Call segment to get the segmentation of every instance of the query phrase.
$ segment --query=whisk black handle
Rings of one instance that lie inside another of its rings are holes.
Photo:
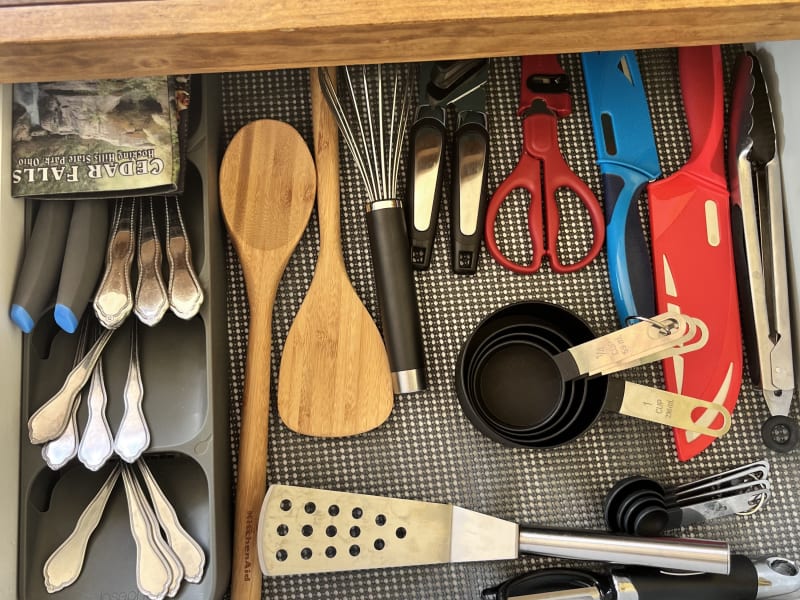
[[[409,255],[409,247],[402,204],[394,200],[383,200],[368,205],[366,217],[383,334],[393,381],[394,392],[398,394],[412,393],[425,388],[424,360],[420,321],[413,276]]]

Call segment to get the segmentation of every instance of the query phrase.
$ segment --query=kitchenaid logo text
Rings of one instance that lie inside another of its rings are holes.
[[[155,156],[155,150],[151,148],[142,150],[109,152],[103,153],[63,155],[40,157],[24,157],[18,159],[12,172],[12,181],[16,184],[23,182],[30,183],[63,181],[76,182],[83,178],[94,179],[148,175],[160,175],[164,170],[164,161]]]

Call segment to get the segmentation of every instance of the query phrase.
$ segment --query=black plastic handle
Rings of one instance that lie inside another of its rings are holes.
[[[396,393],[411,393],[425,389],[424,358],[420,320],[412,269],[408,258],[409,248],[402,206],[394,201],[380,201],[368,207],[367,224],[383,334]]]
[[[487,187],[489,135],[485,124],[469,122],[460,126],[456,132],[454,142],[454,151],[455,161],[453,175],[453,186],[451,210],[451,255],[453,272],[460,274],[472,274],[476,272],[483,236],[487,205]]]
[[[23,332],[30,333],[55,292],[64,255],[73,205],[71,201],[55,200],[41,200],[26,250],[25,255],[16,283],[12,300],[11,319]]]
[[[755,600],[758,592],[758,574],[752,561],[743,555],[731,555],[730,575],[706,574],[667,574],[660,570],[650,568],[626,567],[624,574],[633,584],[637,591],[639,600],[709,600]]]
[[[429,269],[438,220],[444,164],[444,153],[446,134],[443,111],[436,109],[441,112],[441,117],[423,116],[417,119],[411,128],[409,136],[410,168],[408,185],[407,220],[410,248],[411,263],[416,270],[424,270]]]

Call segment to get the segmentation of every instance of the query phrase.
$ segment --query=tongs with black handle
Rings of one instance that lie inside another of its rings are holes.
[[[731,186],[731,224],[734,241],[734,255],[742,316],[743,331],[751,377],[755,385],[761,389],[771,415],[762,428],[762,437],[768,448],[782,452],[792,451],[800,441],[800,426],[788,416],[795,385],[793,362],[781,175],[775,128],[768,90],[757,57],[749,52],[741,55],[737,61],[731,111],[730,139],[728,146],[729,174]]]

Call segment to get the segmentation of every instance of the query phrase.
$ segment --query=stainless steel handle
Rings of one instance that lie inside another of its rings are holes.
[[[102,359],[99,359],[95,367],[87,396],[88,418],[78,449],[78,458],[89,470],[96,471],[103,466],[113,453],[112,434],[106,417],[107,397],[102,365]]]
[[[140,222],[137,261],[139,274],[136,291],[134,312],[142,323],[149,326],[153,326],[160,322],[169,307],[169,301],[162,274],[162,251],[157,233],[152,199],[140,200],[139,211],[139,218]]]
[[[123,199],[118,201],[115,207],[114,222],[107,253],[105,271],[94,300],[93,307],[99,322],[108,329],[114,329],[120,326],[133,309],[133,296],[131,288],[130,273],[135,249],[134,238],[135,221],[134,202],[129,199]]]
[[[204,301],[204,295],[193,266],[191,247],[181,212],[179,201],[177,197],[166,199],[166,226],[167,230],[166,249],[170,270],[169,275],[168,294],[170,307],[174,314],[183,319],[190,319],[196,315]]]
[[[136,572],[137,586],[140,592],[153,599],[164,597],[169,589],[172,582],[172,573],[169,566],[155,543],[150,525],[134,486],[134,481],[126,466],[122,471],[122,476],[126,492],[131,530],[136,547]]]
[[[55,593],[71,585],[79,576],[82,570],[87,546],[90,538],[99,523],[108,500],[120,473],[119,467],[115,467],[98,492],[80,516],[73,531],[67,538],[51,555],[47,560],[43,568],[44,582],[48,593]]]
[[[114,441],[114,450],[122,459],[129,463],[135,462],[149,446],[151,438],[149,428],[143,412],[144,387],[141,374],[138,349],[138,328],[134,325],[131,335],[131,348],[128,373],[123,392],[124,402],[124,413]]]
[[[654,567],[663,569],[713,573],[728,575],[730,570],[730,549],[727,543],[707,540],[658,538],[638,538],[591,532],[575,532],[567,530],[521,528],[519,535],[519,549],[521,553],[543,555],[570,559],[607,562]]]
[[[153,508],[170,546],[179,560],[184,570],[184,578],[191,583],[197,583],[202,579],[205,563],[205,555],[201,547],[185,530],[180,523],[174,508],[168,500],[156,481],[145,461],[138,461],[138,465],[149,493]]]
[[[85,386],[105,346],[113,333],[113,330],[106,330],[100,336],[86,355],[68,375],[61,389],[31,416],[28,422],[29,438],[32,444],[42,444],[58,437],[65,430],[72,412],[80,390]]]

